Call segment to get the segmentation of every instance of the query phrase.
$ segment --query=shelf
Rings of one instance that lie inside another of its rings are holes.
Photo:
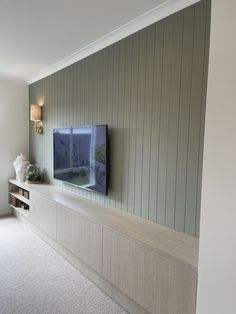
[[[30,200],[21,195],[17,192],[9,192],[9,194],[13,196],[23,202],[28,205],[30,205]]]
[[[24,216],[28,218],[29,216],[29,210],[25,210],[19,207],[16,207],[9,203],[10,206],[15,210]]]

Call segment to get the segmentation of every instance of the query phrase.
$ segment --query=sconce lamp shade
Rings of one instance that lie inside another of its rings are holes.
[[[39,105],[31,105],[30,116],[30,120],[33,121],[41,121],[42,119],[42,107]]]

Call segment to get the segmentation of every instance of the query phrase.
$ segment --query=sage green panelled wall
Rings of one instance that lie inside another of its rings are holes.
[[[30,85],[30,104],[44,102],[44,114],[45,132],[43,136],[36,134],[32,123],[30,131],[30,158],[45,170],[46,178],[49,182],[113,208],[125,211],[168,226],[195,236],[199,234],[199,221],[205,106],[209,37],[210,1],[202,1],[159,22],[42,80]],[[111,178],[109,196],[105,196],[70,186],[53,179],[53,128],[108,123],[111,145]]]

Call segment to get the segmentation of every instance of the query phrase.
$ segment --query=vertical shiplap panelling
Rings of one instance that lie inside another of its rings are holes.
[[[196,234],[196,229],[197,193],[198,165],[199,151],[199,138],[201,123],[201,114],[202,92],[202,74],[204,70],[204,52],[206,7],[206,2],[201,2],[195,5],[194,43],[193,56],[192,81],[191,91],[190,110],[189,132],[188,137],[188,152],[187,175],[186,207],[185,218],[185,232],[191,234]]]
[[[137,105],[137,115],[136,136],[136,140],[135,163],[135,194],[134,213],[139,216],[142,216],[142,172],[143,150],[143,139],[144,117],[144,112],[145,102],[144,104],[145,96],[145,86],[146,74],[147,52],[147,28],[139,32],[139,52],[140,50],[138,69],[138,82]]]
[[[111,142],[111,171],[110,175],[111,181],[111,190],[112,204],[111,202],[112,207],[116,207],[117,205],[117,201],[116,203],[118,193],[119,185],[117,178],[119,174],[120,168],[119,170],[117,160],[120,156],[119,148],[117,144],[118,137],[116,131],[118,127],[118,123],[117,119],[118,115],[118,89],[119,67],[119,46],[120,45],[117,44],[113,45],[114,60],[113,77],[113,97],[112,116],[111,131],[110,133],[112,141]],[[115,167],[113,166],[116,165]]]
[[[163,54],[164,32],[164,24],[162,20],[159,23],[155,25],[155,37],[154,41],[155,43],[154,67],[153,80],[152,107],[151,130],[151,145],[150,170],[149,169],[150,175],[149,200],[149,219],[153,221],[157,221],[157,202],[158,180],[159,151],[160,133],[160,120],[161,116],[160,112],[161,106],[162,75],[163,71]]]
[[[38,103],[43,99],[45,104],[45,134],[41,136],[35,133],[33,123],[30,127],[30,158],[46,170],[46,179],[50,182],[107,206],[114,207],[163,224],[181,231],[197,236],[199,228],[201,177],[204,125],[209,32],[210,0],[204,0],[195,5],[173,15],[99,52],[30,86],[30,103]],[[105,123],[109,125],[111,145],[111,167],[109,196],[79,189],[53,179],[52,167],[53,163],[52,130],[56,127],[74,126]]]
[[[124,211],[128,211],[128,198],[129,188],[128,190],[129,184],[129,143],[130,109],[131,87],[131,77],[132,55],[132,42],[129,38],[125,40],[125,50],[126,48],[125,55],[125,64],[124,87],[124,102],[123,119],[124,123],[123,128],[123,163],[122,170],[123,168],[122,185],[122,208]]]
[[[168,130],[169,122],[170,98],[171,75],[172,59],[173,30],[173,17],[169,17],[164,20],[164,37],[163,56],[162,63],[163,61],[162,83],[161,95],[160,126],[160,135],[159,149],[158,182],[157,207],[157,219],[160,223],[164,224],[166,219],[166,192],[167,180],[166,176],[167,174],[168,146],[168,140],[169,134]]]
[[[144,100],[144,114],[143,118],[144,122],[143,131],[143,141],[142,172],[142,187],[141,191],[142,195],[142,201],[141,205],[142,211],[142,217],[148,219],[149,215],[149,202],[150,176],[149,169],[150,162],[151,126],[151,122],[150,124],[152,118],[151,114],[152,106],[153,84],[154,59],[154,52],[155,38],[154,40],[155,32],[155,25],[153,25],[147,29],[147,45],[146,66],[145,64],[146,72],[145,77]]]
[[[113,50],[111,46],[107,48],[108,52],[107,62],[108,64],[108,76],[107,95],[107,119],[106,123],[110,126],[112,123],[112,116],[113,98],[113,65],[114,67],[113,60]],[[111,206],[111,197],[109,194],[108,199],[108,205]],[[110,134],[109,136],[109,152],[111,148],[110,138]],[[110,181],[110,176],[108,179],[109,183]]]
[[[189,120],[189,112],[190,96],[191,86],[193,50],[193,40],[194,12],[194,7],[190,7],[185,9],[183,13],[183,44],[182,59],[181,72],[180,85],[179,108],[179,116],[178,139],[177,165],[176,182],[176,193],[175,216],[175,229],[184,232],[185,224],[186,193],[187,160],[188,142]]]
[[[119,67],[118,90],[118,104],[117,127],[117,131],[116,129],[117,137],[117,145],[119,153],[119,157],[116,162],[118,167],[119,171],[116,178],[117,182],[117,188],[118,186],[117,194],[116,207],[122,209],[122,183],[123,185],[122,177],[124,174],[124,164],[126,161],[124,160],[123,143],[124,116],[124,102],[125,80],[125,67],[126,57],[125,52],[126,42],[124,39],[122,42],[121,40],[119,47],[120,47],[119,60]]]
[[[128,174],[129,172],[128,199],[128,212],[134,213],[135,186],[135,161],[136,139],[137,117],[137,105],[138,83],[137,78],[138,74],[139,52],[139,32],[130,37],[132,44],[132,52],[131,56],[132,60],[131,71],[131,83],[130,81],[131,88],[130,110],[129,129],[129,167]]]
[[[173,229],[174,226],[175,211],[176,193],[176,165],[178,149],[178,134],[179,112],[179,96],[180,92],[181,72],[182,41],[183,29],[183,12],[181,11],[173,16],[172,50],[171,65],[170,96],[169,119],[168,135],[167,164],[166,192],[166,216],[165,224]]]

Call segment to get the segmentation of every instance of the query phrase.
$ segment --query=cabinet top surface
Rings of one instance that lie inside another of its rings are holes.
[[[77,195],[76,193],[69,192],[55,186],[43,183],[41,184],[28,184],[20,182],[12,178],[9,182],[19,187],[27,190],[31,192],[38,192],[44,197],[61,205],[71,209],[81,214],[81,215],[89,217],[93,221],[113,230],[150,248],[155,251],[171,257],[196,271],[197,271],[198,259],[198,239],[156,223],[144,219],[115,209],[104,207],[99,204]]]

